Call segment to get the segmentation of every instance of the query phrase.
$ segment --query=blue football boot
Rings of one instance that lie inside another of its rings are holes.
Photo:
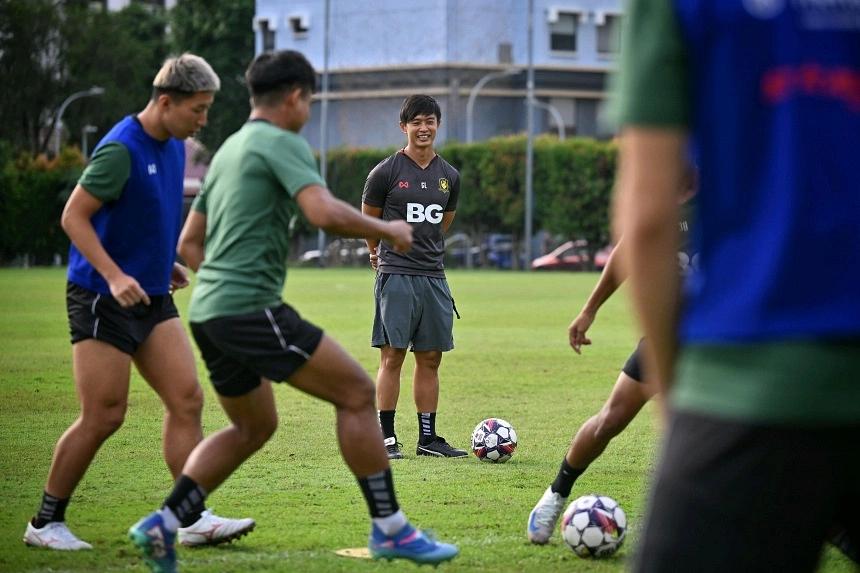
[[[129,536],[133,543],[142,551],[144,560],[154,573],[175,573],[177,569],[177,561],[174,546],[176,533],[168,530],[165,526],[163,518],[159,512],[153,512],[142,519],[129,529]]]
[[[437,541],[427,534],[407,523],[399,532],[391,536],[387,536],[374,524],[369,541],[369,549],[374,559],[406,559],[419,564],[437,564],[454,558],[459,552],[458,548],[454,545]]]

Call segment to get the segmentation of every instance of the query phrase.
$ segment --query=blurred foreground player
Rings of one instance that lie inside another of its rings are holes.
[[[669,394],[671,415],[634,566],[634,571],[814,571],[823,543],[833,523],[843,524],[845,539],[857,547],[860,526],[860,387],[852,373],[860,369],[860,267],[857,263],[860,222],[860,3],[729,0],[633,0],[627,17],[620,78],[619,118],[623,126],[617,228],[627,241],[631,291],[648,343],[646,369]],[[693,240],[701,260],[685,284],[683,313],[674,254],[679,238],[669,223],[678,216],[674,196],[689,136],[699,151],[700,183]]]

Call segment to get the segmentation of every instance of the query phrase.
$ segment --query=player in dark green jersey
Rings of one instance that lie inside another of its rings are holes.
[[[457,556],[457,547],[429,538],[408,522],[395,497],[391,473],[376,419],[373,383],[361,366],[336,342],[282,301],[289,241],[289,220],[300,211],[313,224],[339,235],[384,238],[399,252],[410,248],[413,229],[405,221],[384,221],[366,216],[331,194],[318,172],[311,148],[297,133],[308,120],[316,75],[310,63],[296,51],[260,53],[248,68],[245,78],[251,92],[252,112],[249,121],[220,147],[180,238],[180,254],[198,274],[189,313],[192,331],[230,425],[204,439],[194,450],[161,509],[143,518],[128,533],[154,571],[175,571],[174,531],[186,521],[188,505],[205,498],[272,437],[278,423],[272,382],[288,382],[296,388],[335,405],[338,439],[345,462],[356,476],[367,503],[372,522],[369,549],[376,558],[402,558],[421,563],[438,563]]]

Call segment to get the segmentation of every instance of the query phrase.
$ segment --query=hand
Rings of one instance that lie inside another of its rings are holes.
[[[187,287],[190,283],[188,277],[188,273],[187,268],[180,264],[175,262],[172,270],[170,282],[170,288],[169,290],[171,294],[176,290]]]
[[[388,223],[389,240],[393,245],[395,251],[402,252],[406,252],[411,248],[412,242],[412,228],[410,224],[401,220],[395,220]]]
[[[370,251],[369,257],[371,266],[373,270],[378,270],[379,261],[379,257],[376,251],[377,251],[378,247]]]
[[[142,302],[146,305],[150,305],[150,300],[147,294],[133,277],[120,273],[119,277],[108,281],[111,294],[116,301],[124,308],[128,308]]]
[[[587,312],[581,312],[571,323],[568,328],[569,342],[570,346],[577,354],[581,354],[581,346],[586,345],[591,345],[591,340],[585,334],[595,319],[595,315]]]

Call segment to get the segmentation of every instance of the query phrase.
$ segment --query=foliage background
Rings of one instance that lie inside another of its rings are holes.
[[[614,144],[586,139],[558,140],[548,137],[538,138],[535,148],[535,228],[568,238],[584,238],[595,250],[609,242],[609,206],[615,171],[616,149]],[[69,244],[58,224],[62,206],[81,172],[84,160],[74,148],[66,148],[61,156],[54,160],[22,154],[16,156],[7,145],[0,148],[0,262],[29,252],[40,263],[50,262],[56,252],[64,256]],[[451,143],[441,148],[438,153],[461,171],[461,192],[455,221],[450,233],[461,231],[477,237],[489,232],[519,235],[524,217],[524,165],[525,137],[514,136],[472,144]],[[328,182],[334,193],[354,206],[360,206],[365,177],[375,165],[395,150],[391,149],[336,149],[328,154]],[[311,235],[314,231],[304,220],[297,227],[297,234]]]
[[[74,101],[62,120],[75,142],[86,124],[98,127],[90,143],[96,143],[119,119],[144,107],[150,95],[152,79],[167,55],[191,51],[207,59],[222,79],[222,90],[213,107],[211,124],[202,136],[203,142],[213,150],[247,118],[249,107],[241,75],[254,53],[252,23],[255,0],[183,0],[170,12],[151,4],[133,3],[117,12],[94,8],[88,0],[0,0],[0,80],[5,88],[0,91],[0,138],[16,150],[37,154],[48,151],[56,112],[67,95],[96,86],[105,87],[104,95]]]

